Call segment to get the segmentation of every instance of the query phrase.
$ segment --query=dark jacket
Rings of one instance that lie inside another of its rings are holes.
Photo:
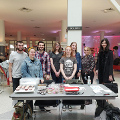
[[[103,78],[102,82],[106,83],[110,82],[109,79],[109,75],[112,75],[113,77],[113,53],[110,49],[109,51],[105,52],[105,58],[104,67],[103,71],[101,71],[99,70],[100,66],[100,62],[101,58],[100,57],[102,53],[102,52],[99,53],[96,65],[96,70],[98,70],[98,78],[100,83],[101,83],[100,78],[101,75],[104,75],[102,76]]]

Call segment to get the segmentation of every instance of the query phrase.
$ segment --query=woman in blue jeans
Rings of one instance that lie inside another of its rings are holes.
[[[59,42],[55,42],[57,43],[54,43],[52,50],[52,52],[50,54],[51,68],[51,74],[52,78],[55,82],[56,83],[62,83],[62,75],[60,71],[60,63],[59,62],[61,58],[63,55],[63,54],[60,43]]]
[[[21,71],[23,79],[24,77],[33,78],[40,78],[42,84],[44,82],[42,68],[42,66],[40,62],[37,58],[33,57],[35,56],[35,49],[32,47],[28,49],[29,58],[28,56],[23,62],[21,66]],[[31,101],[33,100],[29,101],[30,106],[32,109],[33,111],[33,101]]]

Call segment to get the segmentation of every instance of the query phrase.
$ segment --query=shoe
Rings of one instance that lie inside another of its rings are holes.
[[[80,108],[80,109],[84,109],[84,106],[86,105],[82,104]]]
[[[64,104],[62,107],[63,111],[66,111],[66,106]]]
[[[69,104],[68,107],[69,111],[72,111],[72,108]]]
[[[42,111],[46,111],[47,110],[43,107],[38,106],[40,107],[38,108]]]

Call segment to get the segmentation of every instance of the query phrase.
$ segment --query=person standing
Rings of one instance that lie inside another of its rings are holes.
[[[113,53],[110,49],[109,51],[109,46],[110,46],[109,42],[107,38],[105,38],[101,40],[100,45],[99,53],[96,65],[96,75],[98,75],[99,83],[99,84],[110,83],[111,83],[112,80],[113,82]]]
[[[39,59],[42,65],[43,76],[44,80],[49,80],[50,78],[51,67],[49,54],[46,52],[45,51],[45,43],[41,41],[39,41],[38,44],[38,50],[40,51],[35,52],[35,57]],[[47,110],[43,107],[39,106],[39,107],[41,111],[45,111]],[[49,100],[45,100],[43,101],[42,99],[42,102],[44,102],[46,104],[50,102]],[[40,103],[41,101],[41,100],[37,101],[39,100],[36,101]]]
[[[74,57],[75,55],[77,62],[77,70],[75,75],[75,79],[79,79],[79,78],[81,74],[81,57],[79,52],[77,52],[77,43],[76,42],[72,42],[70,46],[71,46],[73,54]]]
[[[52,52],[50,54],[51,68],[51,74],[52,78],[55,82],[56,83],[62,83],[62,75],[60,71],[60,63],[59,62],[63,54],[60,43],[59,42],[55,42],[57,43],[54,43],[52,50]]]
[[[28,58],[27,52],[26,54],[23,50],[23,47],[24,45],[22,41],[17,41],[16,43],[16,47],[17,51],[15,51],[10,54],[9,61],[9,81],[12,82],[13,82],[13,91],[15,91],[15,90],[19,85],[19,80],[20,80],[22,76],[21,71],[21,65],[23,61],[27,56]]]
[[[91,84],[93,83],[94,73],[95,61],[93,55],[92,56],[91,51],[89,47],[85,47],[84,50],[85,56],[83,57],[81,63],[82,61],[82,72],[81,73],[83,82],[85,83],[83,84],[87,84],[88,76],[90,76]],[[92,100],[86,100],[85,103],[87,105],[92,104]]]
[[[63,76],[63,78],[65,81],[70,80],[74,78],[75,78],[75,74],[77,69],[77,61],[75,57],[73,55],[72,50],[70,46],[68,46],[65,48],[65,52],[63,56],[60,60],[60,70]],[[66,103],[71,102],[75,102],[72,100],[73,101],[67,100],[63,100],[63,107],[62,107],[64,111],[66,110],[66,106],[64,105],[65,101]],[[72,108],[69,104],[68,106],[68,107],[71,112]]]
[[[39,41],[38,44],[38,50],[40,50],[35,53],[35,57],[39,59],[42,65],[42,68],[44,80],[49,80],[50,78],[51,67],[49,54],[46,52],[45,51],[45,43],[41,41]]]
[[[110,45],[108,40],[109,39],[105,38],[103,39],[102,39],[100,43],[100,47],[97,61],[96,66],[96,75],[98,75],[99,84],[110,83],[114,80],[113,75],[113,53],[109,48]],[[106,100],[96,100],[97,102],[98,107],[104,107],[104,106],[106,102]],[[96,116],[96,111],[95,114]]]
[[[28,57],[22,62],[21,69],[22,77],[25,78],[25,77],[28,78],[40,78],[42,84],[44,82],[42,70],[42,66],[40,61],[36,58],[34,57],[35,55],[35,49],[32,47],[31,46],[28,50],[29,57]],[[29,100],[26,102],[28,102],[32,110],[33,113],[33,100]]]
[[[87,84],[87,80],[86,79],[88,79],[88,76],[90,76],[91,81],[91,85],[93,82],[94,74],[94,70],[93,72],[95,65],[95,61],[93,55],[92,56],[91,51],[89,47],[85,47],[84,50],[85,56],[83,57],[81,63],[82,61],[82,72],[81,73],[84,84]],[[85,76],[86,78],[85,80]]]

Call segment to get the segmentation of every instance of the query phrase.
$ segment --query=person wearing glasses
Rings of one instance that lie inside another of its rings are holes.
[[[88,84],[87,83],[88,76],[90,76],[91,84],[93,83],[94,74],[94,70],[93,72],[95,65],[95,61],[93,55],[92,56],[91,51],[89,47],[85,47],[84,50],[85,55],[82,59],[81,63],[82,65],[82,69],[81,73],[84,84]],[[88,100],[86,101],[85,102],[86,106],[87,105],[92,103],[92,100]]]
[[[52,50],[52,52],[48,55],[50,55],[51,69],[51,74],[52,78],[55,82],[56,83],[62,83],[62,75],[60,71],[60,63],[59,62],[63,54],[61,46],[59,42],[55,42],[57,43],[54,43]]]

